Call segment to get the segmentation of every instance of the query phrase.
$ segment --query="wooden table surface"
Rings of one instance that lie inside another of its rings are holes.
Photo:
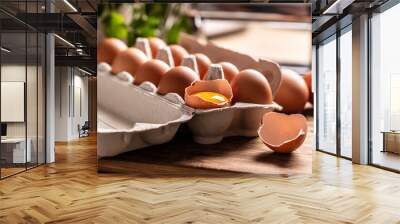
[[[313,132],[312,117],[309,117],[309,131],[304,145],[297,150],[290,154],[283,154],[275,153],[271,150],[257,137],[250,138],[246,137],[228,137],[218,144],[206,145],[197,144],[191,139],[191,135],[185,130],[181,130],[171,142],[164,144],[132,151],[113,157],[100,159],[98,165],[99,170],[103,172],[121,172],[136,175],[146,174],[147,175],[171,175],[188,176],[196,174],[215,175],[226,175],[226,172],[259,174],[263,175],[268,174],[307,174],[311,173],[312,167],[312,149],[311,145]]]

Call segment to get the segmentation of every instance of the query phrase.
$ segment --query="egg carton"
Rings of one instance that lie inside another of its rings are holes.
[[[193,115],[193,109],[184,105],[184,102],[178,94],[172,93],[161,96],[155,93],[156,88],[151,82],[145,82],[138,86],[134,85],[128,73],[122,72],[115,76],[111,74],[111,68],[106,62],[98,65],[97,83],[98,87],[98,156],[102,157],[107,156],[114,156],[121,153],[158,144],[166,143],[172,139],[181,124],[191,119]]]
[[[169,93],[165,95],[157,95],[157,88],[152,82],[144,82],[139,85],[133,85],[134,78],[128,72],[122,72],[118,74],[112,74],[110,65],[102,63],[98,65],[97,83],[98,87],[98,157],[110,157],[129,151],[154,145],[162,144],[171,141],[181,124],[186,122],[193,136],[193,140],[200,144],[212,144],[220,142],[224,138],[230,136],[242,136],[253,137],[258,135],[257,131],[260,125],[263,115],[267,112],[281,109],[277,104],[256,104],[239,102],[227,107],[211,109],[195,109],[187,106],[181,96],[175,93]],[[253,58],[231,51],[223,53],[241,58],[245,57],[246,66],[242,65],[239,59],[238,64],[240,69],[251,68],[257,68],[263,72],[268,71],[268,79],[271,85],[272,93],[275,94],[280,82],[280,73],[278,64],[268,61],[258,62]],[[215,62],[215,48],[212,53],[203,51]],[[208,48],[207,44],[202,46]]]

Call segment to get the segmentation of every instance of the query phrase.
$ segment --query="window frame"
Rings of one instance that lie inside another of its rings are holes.
[[[400,173],[400,169],[396,169],[382,165],[373,162],[373,155],[374,151],[373,144],[373,137],[372,122],[373,116],[372,109],[373,105],[372,98],[372,90],[373,92],[372,84],[373,68],[372,64],[373,64],[372,58],[373,52],[373,47],[372,20],[375,14],[381,14],[399,4],[400,4],[400,0],[389,0],[381,5],[373,9],[368,11],[368,69],[368,125],[368,150],[367,154],[368,158],[368,165],[382,169],[397,173]]]
[[[318,49],[319,49],[321,44],[325,44],[331,41],[336,41],[336,95],[336,149],[335,153],[330,152],[320,148],[319,137],[319,121],[318,117],[320,109],[319,102],[319,96],[320,95],[316,94],[316,104],[314,105],[316,108],[316,114],[315,112],[314,122],[316,122],[316,131],[315,135],[316,149],[318,151],[349,160],[353,158],[342,155],[341,150],[341,121],[340,114],[341,110],[340,105],[341,101],[340,92],[341,70],[340,63],[340,48],[341,36],[347,33],[352,31],[352,22],[349,22],[349,16],[342,18],[343,21],[339,20],[338,23],[342,21],[344,25],[336,30],[336,32],[321,40],[320,39],[316,45],[315,43],[316,65],[316,76],[316,90],[318,90],[320,82],[319,77],[320,77],[319,70],[319,59],[320,57]],[[336,27],[336,24],[332,25]]]

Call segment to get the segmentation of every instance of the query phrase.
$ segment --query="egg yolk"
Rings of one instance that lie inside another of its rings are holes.
[[[202,100],[210,102],[217,104],[223,104],[229,101],[228,100],[224,95],[218,93],[212,92],[199,92],[192,95],[197,96],[201,98]]]

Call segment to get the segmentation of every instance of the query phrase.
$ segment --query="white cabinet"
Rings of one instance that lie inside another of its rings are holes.
[[[32,156],[31,149],[32,143],[31,139],[28,138],[26,142],[24,138],[8,138],[6,139],[2,139],[1,142],[2,148],[2,152],[7,152],[3,159],[5,159],[7,163],[20,163],[31,162],[32,160]],[[27,143],[26,152],[25,150],[25,146]]]

